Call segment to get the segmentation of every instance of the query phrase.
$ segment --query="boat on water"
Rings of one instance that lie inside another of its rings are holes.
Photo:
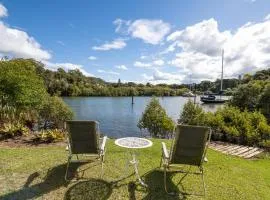
[[[220,92],[217,94],[206,93],[208,94],[203,96],[200,98],[200,102],[201,101],[204,103],[210,104],[211,103],[215,104],[220,103],[224,103],[228,100],[224,99],[221,98],[222,96],[223,92],[223,64],[224,50],[222,50],[222,64],[221,81],[221,85]],[[218,98],[215,96],[218,95],[220,98]]]
[[[210,95],[206,96],[202,96],[200,99],[202,102],[207,104],[212,103],[225,103],[227,100],[219,98],[215,98],[217,97],[214,95]]]

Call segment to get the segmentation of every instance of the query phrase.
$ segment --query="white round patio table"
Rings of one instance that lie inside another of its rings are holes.
[[[115,144],[118,146],[129,149],[133,159],[128,162],[134,166],[135,174],[137,178],[141,185],[147,187],[147,186],[143,181],[140,176],[138,170],[138,161],[136,157],[136,152],[133,150],[138,149],[147,148],[152,146],[152,141],[149,140],[144,138],[134,137],[127,137],[123,138],[120,138],[116,140],[115,139]]]

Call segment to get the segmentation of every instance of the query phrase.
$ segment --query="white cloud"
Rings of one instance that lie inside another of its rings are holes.
[[[157,84],[164,83],[171,84],[175,83],[179,84],[180,83],[184,80],[185,76],[186,75],[180,74],[163,72],[157,69],[156,68],[152,76],[150,76],[144,73],[142,76],[144,78],[144,82],[151,82],[153,84]]]
[[[123,20],[119,18],[114,21],[113,22],[113,23],[116,27],[115,32],[118,33],[125,33],[123,34],[127,33],[125,29],[125,27],[130,25],[131,21]]]
[[[3,17],[7,17],[8,15],[8,11],[4,6],[4,5],[0,3],[0,18]]]
[[[169,23],[163,22],[162,20],[158,20],[140,19],[133,21],[120,19],[118,18],[112,23],[117,26],[116,27],[115,32],[120,33],[127,35],[129,35],[134,38],[138,38],[143,40],[146,43],[156,45],[156,44],[160,44],[165,36],[169,33],[171,28]]]
[[[135,61],[134,64],[134,66],[138,67],[147,68],[151,67],[152,65],[152,63],[146,63],[138,61]]]
[[[212,80],[218,78],[219,78],[221,70],[221,58],[217,57],[212,57],[201,53],[195,52],[183,52],[176,54],[176,58],[170,62],[171,65],[176,66],[181,68],[182,73],[188,75],[188,74],[192,74],[193,79],[205,79]]]
[[[169,33],[170,29],[170,25],[169,24],[164,22],[161,20],[154,20],[142,19],[138,19],[140,20],[135,20],[128,28],[128,33],[131,34],[132,37],[141,39],[146,43],[152,44],[154,45],[158,44],[163,40],[164,36],[165,36]]]
[[[270,20],[270,14],[269,14],[263,19],[267,20]]]
[[[139,57],[141,58],[139,59],[143,59],[142,60],[147,58],[148,57],[143,55]]]
[[[178,42],[173,44],[177,45],[176,44],[181,47],[184,51],[194,51],[203,53],[209,55],[217,55],[221,50],[224,44],[231,36],[230,32],[228,31],[220,32],[218,28],[218,24],[217,21],[212,18],[208,20],[205,20],[192,26],[188,26],[183,30],[174,32],[167,37],[167,41],[176,41]]]
[[[135,61],[134,64],[135,67],[146,68],[152,68],[159,67],[165,64],[165,63],[162,59],[158,59],[156,60],[155,60],[151,62],[147,62]]]
[[[90,73],[89,73],[84,69],[82,65],[75,64],[69,63],[52,63],[47,61],[43,61],[44,65],[45,63],[46,68],[50,69],[51,70],[57,70],[58,68],[62,68],[67,71],[69,70],[73,70],[77,69],[81,71],[84,75],[90,77],[94,77],[94,75]]]
[[[40,61],[43,60],[47,60],[51,58],[51,54],[47,51],[42,49],[41,45],[32,37],[30,36],[24,31],[17,28],[12,28],[0,21],[0,53],[4,55],[9,54],[7,55],[11,55],[15,57],[28,58],[33,58]],[[0,5],[0,17],[3,17],[8,16],[8,12],[6,8],[1,4]]]
[[[39,60],[47,60],[51,58],[51,56],[49,52],[45,50],[42,49],[40,44],[32,37],[30,36],[25,32],[17,29],[11,28],[6,25],[1,21],[0,22],[0,52],[4,54],[11,54],[15,57],[29,58],[33,58]]]
[[[161,52],[160,51],[160,55],[166,54],[171,52],[175,51],[176,47],[179,46],[178,43],[178,41],[176,41],[174,42],[167,47],[166,49]]]
[[[63,46],[65,46],[65,43],[63,41],[59,40],[58,39],[57,43]]]
[[[206,20],[188,27],[182,30],[176,31],[167,37],[167,41],[175,43],[170,52],[175,51],[178,47],[179,53],[175,54],[175,58],[168,63],[173,66],[179,67],[182,73],[186,74],[191,74],[193,79],[199,81],[205,79],[213,80],[220,77],[221,71],[221,50],[223,47],[225,51],[224,58],[224,77],[237,77],[237,75],[249,72],[250,73],[270,66],[270,46],[269,48],[270,40],[269,36],[270,34],[270,19],[266,17],[264,21],[255,23],[246,23],[235,31],[219,31],[217,21],[213,19]]]
[[[112,71],[108,71],[99,69],[98,71],[97,69],[97,72],[102,73],[116,75],[120,75],[120,73]]]
[[[15,57],[26,58],[31,58],[35,59],[44,63],[45,67],[51,70],[56,70],[61,67],[65,70],[72,70],[77,69],[81,71],[85,76],[95,76],[89,73],[84,69],[82,65],[75,64],[71,63],[53,63],[49,61],[51,58],[51,54],[47,51],[42,49],[40,44],[32,37],[28,35],[25,31],[17,28],[11,28],[7,25],[0,21],[0,55],[4,56],[5,55],[11,55]],[[7,9],[0,3],[0,17],[8,16]],[[63,41],[58,40],[57,43],[64,45]]]
[[[128,68],[124,65],[118,65],[116,66],[115,67],[115,68],[123,70],[128,70]]]
[[[180,75],[168,73],[162,72],[156,69],[154,74],[153,75],[154,80],[158,81],[161,80],[165,80],[178,82],[178,83],[182,81],[184,77],[183,75]]]
[[[183,31],[176,31],[167,36],[167,41],[174,41],[180,37]]]
[[[144,73],[140,75],[147,81],[152,81],[154,79],[153,76],[150,76]]]
[[[164,65],[164,61],[162,59],[158,59],[158,60],[153,61],[153,65],[160,66]]]
[[[91,60],[97,60],[97,57],[93,56],[89,56],[88,59]]]
[[[32,37],[30,36],[24,31],[17,28],[11,28],[7,25],[0,21],[0,53],[4,54],[9,54],[15,57],[28,58],[33,58],[40,61],[41,60],[47,60],[51,58],[51,54],[47,51],[42,49],[41,45]],[[8,12],[6,8],[1,4],[0,5],[0,17],[3,17],[8,16]]]
[[[118,38],[119,39],[116,39],[111,42],[106,42],[106,43],[99,46],[93,46],[92,49],[95,50],[102,51],[106,51],[114,49],[122,49],[126,46],[126,42],[122,39]]]

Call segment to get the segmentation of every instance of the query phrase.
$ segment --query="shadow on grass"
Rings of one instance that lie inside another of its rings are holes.
[[[7,200],[12,200],[17,199],[24,200],[33,199],[55,190],[63,186],[67,187],[66,186],[69,184],[69,180],[68,182],[64,179],[66,168],[66,164],[62,164],[48,170],[46,175],[42,182],[32,185],[31,184],[34,180],[40,176],[41,175],[37,172],[36,172],[30,175],[26,181],[26,182],[22,188],[16,191],[0,196],[0,199]],[[70,170],[71,177],[72,179],[75,175],[77,170],[81,165],[87,164],[85,163],[72,163],[70,166]]]
[[[90,179],[86,181],[79,182],[70,187],[66,193],[65,196],[64,200],[104,200],[109,198],[112,192],[112,188],[111,184],[103,180],[97,179]]]
[[[128,183],[129,200],[136,200],[136,196],[135,194],[136,190],[137,192],[139,191],[147,194],[141,199],[145,200],[158,199],[170,199],[175,200],[186,199],[186,195],[179,190],[179,186],[180,188],[182,187],[181,183],[176,184],[172,182],[172,177],[175,173],[176,172],[171,172],[167,173],[167,186],[169,191],[172,191],[179,194],[175,195],[168,195],[165,190],[164,187],[164,176],[163,171],[157,168],[148,172],[144,175],[143,176],[144,181],[148,186],[148,188],[144,188],[138,184],[138,185],[133,182]]]

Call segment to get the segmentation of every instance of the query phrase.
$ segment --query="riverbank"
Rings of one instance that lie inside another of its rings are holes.
[[[0,199],[75,199],[102,199],[105,195],[105,199],[180,199],[176,197],[167,196],[163,188],[163,173],[158,169],[161,153],[161,140],[153,139],[153,147],[141,150],[139,156],[139,170],[149,187],[148,191],[135,184],[135,188],[133,182],[136,178],[133,176],[123,180],[114,186],[111,182],[121,176],[123,171],[125,160],[125,149],[114,146],[114,140],[109,139],[108,144],[106,158],[105,173],[102,181],[99,177],[100,166],[93,166],[93,163],[80,166],[79,169],[86,169],[81,182],[64,182],[64,176],[66,165],[67,153],[64,147],[59,146],[11,148],[3,147],[0,148]],[[206,199],[265,199],[269,198],[270,179],[270,156],[264,156],[255,160],[247,160],[231,156],[225,155],[209,149],[207,156],[209,161],[205,164],[205,179],[207,191]],[[176,190],[180,192],[187,191],[200,192],[200,178],[193,175],[187,176],[183,182],[177,186],[178,182],[183,175],[175,175],[169,185],[170,189]],[[200,197],[192,196],[186,196],[187,199],[197,199]],[[170,141],[166,141],[169,145]]]

